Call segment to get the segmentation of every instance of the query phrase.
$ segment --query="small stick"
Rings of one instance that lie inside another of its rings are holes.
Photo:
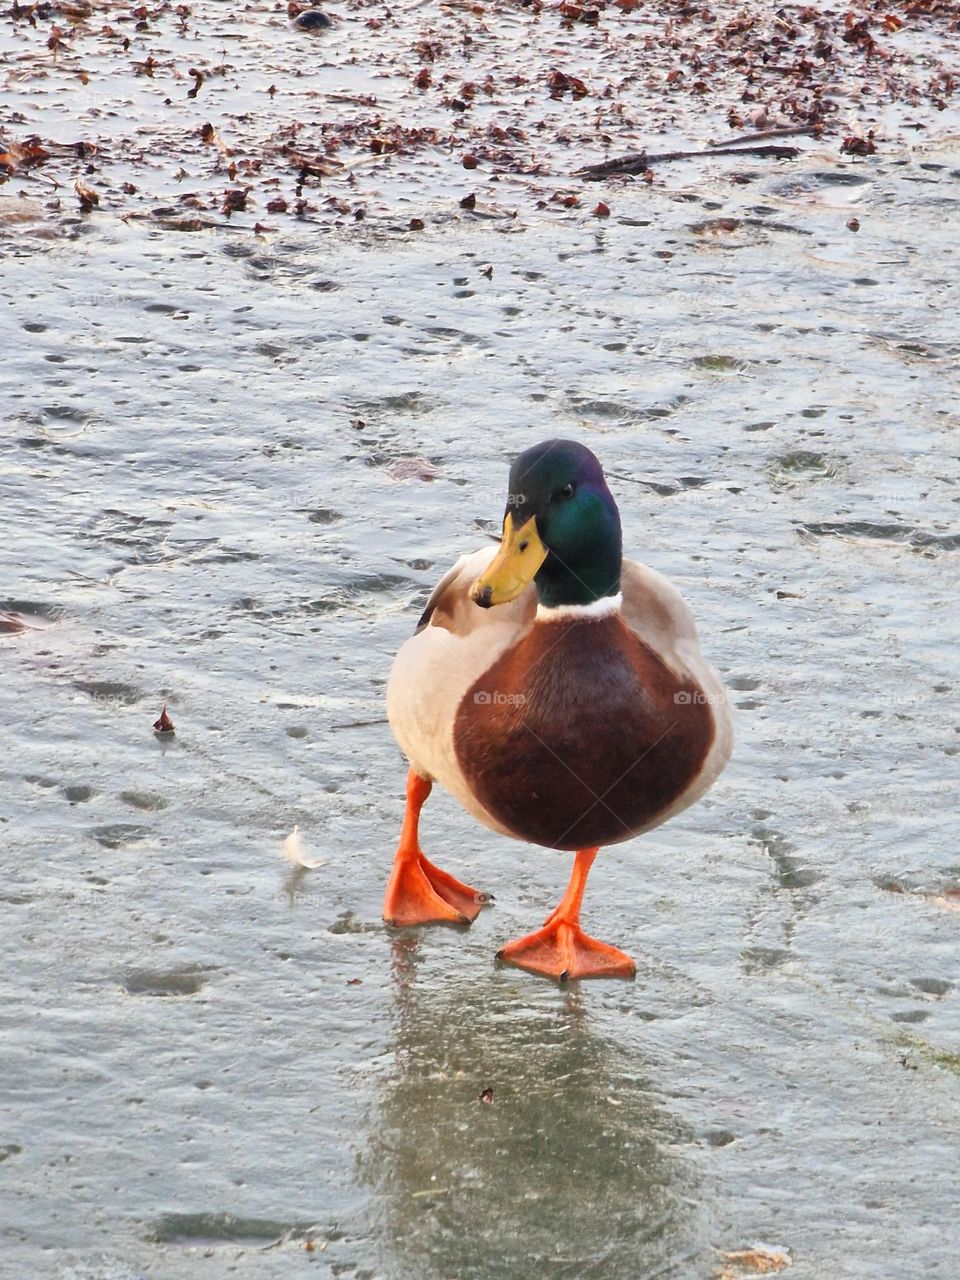
[[[709,142],[708,145],[712,151],[731,145],[737,146],[742,143],[750,143],[762,140],[808,135],[818,137],[823,133],[823,124],[788,126],[774,128],[743,135],[728,142]]]
[[[644,152],[634,153],[601,163],[585,166],[575,171],[573,176],[591,180],[597,180],[610,176],[642,173],[653,166],[667,162],[718,155],[748,155],[764,158],[793,159],[801,153],[799,148],[783,146],[765,145],[761,146],[728,146],[696,151],[677,151],[654,154]]]

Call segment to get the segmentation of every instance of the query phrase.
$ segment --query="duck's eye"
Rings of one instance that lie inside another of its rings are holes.
[[[575,491],[575,486],[571,483],[567,483],[551,495],[554,502],[564,502],[570,499],[573,495]]]

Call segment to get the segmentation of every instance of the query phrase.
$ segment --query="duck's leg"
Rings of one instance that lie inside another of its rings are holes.
[[[540,974],[562,980],[596,977],[632,977],[635,973],[635,963],[625,952],[587,936],[579,925],[580,910],[589,870],[598,852],[597,847],[578,851],[568,887],[561,902],[540,930],[508,944],[498,954],[499,959]]]
[[[418,829],[420,812],[432,789],[432,781],[421,777],[411,768],[407,775],[405,817],[390,879],[385,894],[383,917],[388,924],[400,927],[432,923],[449,923],[470,924],[490,898],[436,867],[425,858],[419,846]]]

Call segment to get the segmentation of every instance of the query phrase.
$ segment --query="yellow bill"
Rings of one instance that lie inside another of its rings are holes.
[[[532,517],[521,527],[517,529],[509,513],[504,520],[503,535],[499,551],[485,572],[478,577],[471,589],[471,597],[475,603],[485,608],[507,603],[517,598],[532,581],[549,553],[543,544],[536,529],[536,518]]]

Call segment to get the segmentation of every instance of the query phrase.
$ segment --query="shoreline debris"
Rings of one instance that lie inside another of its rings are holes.
[[[771,144],[738,146],[734,145],[657,153],[639,152],[625,155],[574,170],[572,176],[595,182],[606,177],[640,175],[660,164],[676,161],[721,155],[747,155],[759,158],[794,159],[802,153],[801,148]]]

